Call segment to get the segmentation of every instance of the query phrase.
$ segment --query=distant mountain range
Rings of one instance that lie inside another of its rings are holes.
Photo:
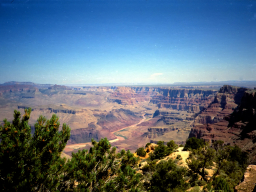
[[[159,86],[163,87],[176,86],[217,86],[230,85],[235,86],[252,88],[256,87],[256,81],[239,81],[232,80],[228,81],[221,81],[201,82],[177,82],[170,84],[157,84],[151,83],[153,84],[139,83],[114,83],[94,84],[64,84],[62,85],[71,86]],[[55,84],[38,84],[31,82],[22,82],[14,81],[11,81],[0,84],[1,85],[13,85],[17,84],[30,85],[44,87],[48,87],[53,85]]]

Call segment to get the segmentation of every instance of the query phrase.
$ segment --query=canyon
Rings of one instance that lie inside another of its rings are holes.
[[[48,118],[57,113],[61,125],[64,123],[68,124],[71,129],[71,136],[65,149],[64,152],[69,155],[78,150],[90,147],[92,138],[98,141],[102,138],[107,137],[113,146],[116,146],[118,151],[122,149],[134,151],[138,148],[145,146],[146,143],[156,143],[159,141],[167,142],[173,140],[179,144],[184,144],[188,137],[197,137],[212,142],[216,140],[224,140],[226,144],[243,146],[243,150],[247,151],[251,154],[255,153],[255,132],[254,128],[255,122],[255,89],[228,86],[200,85],[190,86],[186,86],[182,85],[178,86],[70,86],[27,83],[10,82],[0,85],[0,125],[5,117],[8,121],[12,121],[14,110],[19,110],[23,114],[25,108],[31,107],[32,111],[30,121],[33,133],[33,126],[40,114]],[[251,160],[254,161],[255,157],[251,155]]]

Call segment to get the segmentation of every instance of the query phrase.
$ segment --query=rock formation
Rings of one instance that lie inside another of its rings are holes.
[[[197,113],[209,105],[212,101],[216,92],[217,91],[207,90],[199,90],[193,89],[195,90],[183,89],[159,89],[159,95],[155,96],[149,101],[153,103],[153,104],[157,104],[159,108],[168,108],[178,110],[189,111]]]
[[[22,92],[33,92],[38,91],[38,88],[34,87],[36,86],[31,85],[15,84],[13,85],[0,85],[0,94],[2,95],[4,93]]]
[[[256,162],[256,112],[255,114],[256,106],[256,97],[255,90],[235,87],[229,86],[223,86],[215,97],[214,101],[209,105],[209,107],[202,111],[195,120],[194,126],[191,130],[189,137],[194,137],[201,138],[210,142],[217,140],[223,140],[226,144],[233,145],[237,145],[245,151],[249,152],[250,162]]]
[[[138,91],[138,89],[134,89],[130,87],[117,87],[114,92],[113,92],[109,98],[109,101],[115,102],[122,105],[134,105],[134,104],[146,101],[149,101],[150,99],[151,94],[153,94],[152,92],[142,91]]]
[[[48,89],[57,90],[71,90],[71,88],[66,86],[58,85],[55,84],[55,85],[48,87]]]
[[[140,121],[142,117],[141,117],[137,115],[133,112],[129,110],[124,109],[120,108],[122,109],[115,109],[107,113],[94,114],[94,116],[98,117],[98,122],[96,123],[104,129],[106,129],[112,132],[122,128],[122,127],[126,127],[139,122]]]
[[[170,88],[148,87],[116,87],[110,98],[110,100],[119,104],[126,105],[132,105],[136,103],[145,101],[149,101],[154,104],[157,104],[159,108],[169,108],[177,110],[184,110],[194,112],[198,112],[204,108],[208,106],[208,104],[212,102],[214,95],[217,92],[212,90],[188,89]]]
[[[255,192],[256,190],[256,165],[249,165],[247,168],[245,173],[244,176],[243,182],[242,182],[237,186],[235,188],[236,192]]]

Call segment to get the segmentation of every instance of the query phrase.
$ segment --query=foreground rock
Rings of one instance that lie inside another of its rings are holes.
[[[249,165],[247,168],[247,169],[244,175],[244,181],[237,186],[235,188],[237,192],[252,192],[256,191],[256,165]]]

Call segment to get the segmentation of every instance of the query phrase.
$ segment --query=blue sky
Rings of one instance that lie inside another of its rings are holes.
[[[1,70],[0,83],[8,81],[29,81],[37,83],[68,84],[90,84],[121,83],[132,84],[141,83],[148,84],[182,82],[220,81],[233,80],[256,80],[256,1],[242,0],[105,0],[64,1],[44,0],[0,0],[0,64]]]

